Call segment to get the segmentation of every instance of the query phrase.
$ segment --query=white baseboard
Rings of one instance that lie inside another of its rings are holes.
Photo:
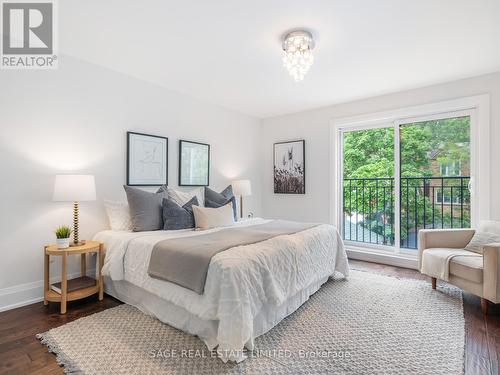
[[[348,247],[346,250],[349,259],[353,259],[377,263],[418,270],[418,262],[417,258],[413,256],[409,256],[389,254],[385,254],[381,252],[377,251],[370,251],[365,249],[353,248]]]
[[[0,312],[31,304],[38,302],[43,301],[43,280],[22,284],[6,288],[0,289]],[[80,276],[80,272],[76,272],[68,275],[68,279],[76,278]],[[88,275],[95,275],[95,269],[89,269],[87,272]],[[59,281],[60,277],[51,278],[50,282],[53,283]]]

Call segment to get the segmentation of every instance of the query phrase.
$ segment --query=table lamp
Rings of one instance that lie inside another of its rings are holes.
[[[58,201],[73,202],[73,214],[74,216],[73,220],[74,224],[73,233],[73,242],[71,246],[76,246],[81,245],[85,242],[79,242],[78,223],[79,202],[84,201],[92,201],[96,200],[95,179],[93,175],[56,175],[55,180],[53,196],[53,201]]]
[[[232,182],[233,191],[233,195],[240,196],[240,217],[243,218],[243,197],[245,196],[249,196],[252,194],[251,189],[251,184],[250,180],[237,180]]]

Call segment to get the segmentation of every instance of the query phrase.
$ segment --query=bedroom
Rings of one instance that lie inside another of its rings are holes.
[[[499,177],[494,168],[500,159],[500,4],[496,1],[327,1],[181,2],[150,0],[141,2],[50,0],[31,2],[1,1],[0,140],[2,154],[0,298],[0,374],[57,373],[361,373],[498,374],[500,358],[500,223]]]

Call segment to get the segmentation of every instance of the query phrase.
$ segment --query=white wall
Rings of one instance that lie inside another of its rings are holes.
[[[96,176],[97,201],[80,203],[80,238],[89,238],[108,225],[103,206],[102,199],[125,200],[123,186],[126,176],[126,130],[169,136],[169,185],[178,185],[178,138],[211,143],[211,186],[220,190],[236,178],[248,178],[253,182],[253,196],[246,198],[246,209],[260,215],[260,128],[258,120],[215,106],[209,105],[169,90],[63,55],[57,71],[0,71],[0,310],[40,298],[42,294],[43,264],[43,245],[54,242],[53,228],[61,224],[71,224],[72,207],[70,203],[51,202],[54,175],[58,173],[88,173]],[[51,265],[54,277],[59,274],[60,265],[56,263]],[[77,264],[74,258],[70,272],[76,272]]]
[[[496,194],[500,181],[500,175],[496,170],[500,160],[500,73],[497,73],[474,78],[362,100],[289,115],[262,120],[262,152],[264,160],[262,175],[262,204],[264,216],[307,221],[330,222],[330,174],[333,168],[330,164],[330,124],[332,119],[346,117],[395,109],[486,93],[491,95],[490,111],[491,161],[490,181],[491,201],[491,219],[500,219],[500,195]],[[306,195],[282,195],[273,193],[273,161],[272,148],[274,142],[297,139],[306,139]]]

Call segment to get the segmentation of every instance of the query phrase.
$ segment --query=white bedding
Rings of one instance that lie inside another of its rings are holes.
[[[176,231],[130,232],[102,231],[95,236],[95,240],[104,242],[106,250],[103,274],[114,280],[125,280],[151,293],[184,309],[203,320],[219,320],[217,337],[209,342],[205,341],[211,350],[217,345],[223,359],[241,360],[244,346],[252,350],[254,341],[253,321],[265,305],[279,306],[292,296],[338,271],[347,277],[348,271],[347,258],[342,241],[336,229],[330,225],[320,225],[313,228],[291,235],[276,237],[259,243],[236,247],[219,253],[212,258],[207,277],[204,294],[200,295],[192,291],[172,283],[152,278],[147,273],[152,248],[159,241],[169,238],[200,235],[221,229],[213,229],[206,231],[180,230]],[[254,219],[238,223],[237,226],[261,224],[268,221],[263,219]]]

